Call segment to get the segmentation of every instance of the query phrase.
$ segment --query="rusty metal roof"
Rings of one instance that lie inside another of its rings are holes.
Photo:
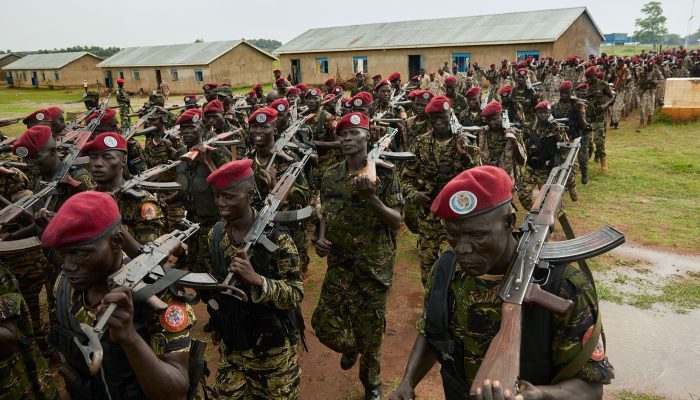
[[[38,70],[55,69],[59,69],[74,61],[79,59],[84,56],[89,55],[97,58],[101,60],[102,58],[88,52],[69,52],[65,53],[35,54],[29,54],[3,67],[4,70],[25,70],[34,69]]]
[[[314,29],[309,30],[275,50],[276,54],[400,48],[439,47],[466,45],[488,45],[514,43],[552,42],[562,34],[584,13],[588,16],[603,40],[604,36],[585,7],[571,8],[452,18],[367,24]]]
[[[244,40],[235,40],[233,41],[223,41],[168,45],[136,47],[126,48],[96,66],[101,67],[146,67],[192,65],[207,65],[231,50],[243,43],[251,46],[265,55],[274,59],[274,57]]]

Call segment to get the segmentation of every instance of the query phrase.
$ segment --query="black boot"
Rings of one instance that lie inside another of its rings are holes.
[[[589,180],[588,177],[588,173],[586,172],[582,172],[581,179],[581,183],[585,185],[586,184],[587,184]]]
[[[365,395],[364,399],[367,400],[381,400],[381,393],[382,393],[381,389],[381,385],[379,385],[371,389],[365,389]]]

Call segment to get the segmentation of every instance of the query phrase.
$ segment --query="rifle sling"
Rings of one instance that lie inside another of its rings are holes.
[[[165,275],[151,284],[133,294],[133,299],[134,303],[142,303],[152,296],[162,292],[177,282],[181,278],[188,273],[188,271],[171,268],[165,268]]]

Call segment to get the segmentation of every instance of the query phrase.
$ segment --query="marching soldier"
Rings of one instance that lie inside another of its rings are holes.
[[[119,107],[120,121],[120,125],[121,129],[127,129],[131,125],[130,121],[130,117],[128,116],[131,106],[129,97],[127,92],[124,88],[124,79],[117,79],[118,88],[116,92],[117,102]]]
[[[371,90],[367,84],[365,80],[365,76],[363,72],[361,71],[360,71],[356,73],[355,78],[355,84],[354,86],[351,90],[351,96],[353,96],[360,92],[365,91],[369,91]]]
[[[505,127],[503,123],[503,112],[508,112],[503,110],[501,104],[495,101],[491,101],[480,114],[484,124],[488,129],[481,131],[478,138],[478,144],[480,151],[480,158],[482,165],[496,166],[504,170],[511,178],[516,185],[520,182],[520,168],[525,163],[526,155],[525,145],[522,136],[522,132],[512,127]]]
[[[571,81],[565,81],[559,86],[560,96],[560,100],[552,105],[551,111],[554,118],[567,118],[568,133],[568,137],[571,141],[581,136],[581,145],[578,157],[578,162],[581,173],[581,184],[588,184],[588,170],[589,148],[591,140],[591,133],[586,118],[587,113],[584,101],[571,96],[572,94],[573,86]]]
[[[528,124],[535,121],[535,112],[534,108],[538,103],[539,96],[534,89],[527,85],[529,70],[525,68],[520,68],[515,73],[515,81],[516,85],[512,88],[511,98],[513,102],[521,107],[524,113],[524,124]]]
[[[309,123],[312,138],[318,154],[318,166],[313,167],[313,189],[317,191],[320,187],[322,175],[332,165],[341,160],[340,144],[335,135],[336,117],[320,107],[322,93],[320,89],[316,88],[312,88],[307,92],[306,99],[306,103],[309,109],[309,114],[316,114]]]
[[[459,119],[462,126],[482,126],[484,125],[481,114],[481,89],[477,86],[468,89],[466,93],[466,107],[459,115]]]
[[[638,82],[640,105],[640,118],[639,129],[643,128],[645,124],[650,125],[653,121],[653,115],[656,105],[656,101],[657,87],[663,84],[664,80],[663,76],[653,63],[653,59],[649,59],[646,64],[640,72]],[[589,98],[591,95],[591,91],[589,88]]]
[[[203,110],[208,104],[210,102],[217,99],[217,95],[219,84],[215,82],[210,82],[202,86],[204,96],[206,100],[202,107]]]
[[[595,146],[595,160],[600,162],[603,171],[607,172],[608,168],[605,150],[605,113],[608,108],[614,101],[614,97],[607,82],[600,80],[597,76],[597,72],[596,67],[589,67],[585,72],[585,76],[588,86],[588,91],[587,100],[589,105],[595,112],[587,122],[591,125],[593,132],[593,142]]]
[[[456,116],[461,115],[468,107],[466,98],[462,94],[457,92],[457,86],[458,82],[456,76],[447,76],[444,81],[445,89],[445,96],[449,98],[453,105],[453,109]]]

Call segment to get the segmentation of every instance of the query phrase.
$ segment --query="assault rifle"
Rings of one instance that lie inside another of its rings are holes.
[[[212,150],[214,149],[208,145],[219,145],[240,144],[240,141],[236,140],[232,140],[223,142],[223,140],[228,138],[238,132],[243,130],[240,128],[219,134],[207,140],[202,143],[206,150]],[[190,160],[194,161],[199,155],[199,151],[194,149],[180,156],[180,160]]]
[[[311,114],[298,119],[294,122],[283,132],[275,143],[272,150],[272,155],[265,169],[268,170],[272,167],[275,157],[279,155],[287,161],[293,160],[284,151],[285,148],[290,147],[298,148],[298,145],[292,143],[298,130],[308,121],[313,118],[316,114]]]
[[[363,174],[367,174],[372,182],[376,182],[377,178],[376,169],[377,165],[390,169],[395,168],[394,164],[386,160],[387,159],[404,161],[411,160],[416,156],[412,153],[408,152],[394,152],[386,151],[389,147],[398,131],[396,128],[388,128],[387,133],[383,136],[374,144],[372,149],[367,153],[367,161],[365,167],[356,173],[356,175]]]
[[[609,225],[590,234],[560,242],[548,242],[559,213],[566,183],[573,169],[580,147],[580,137],[572,142],[567,144],[559,143],[558,147],[565,147],[570,149],[566,158],[559,166],[553,168],[546,183],[542,186],[531,210],[525,217],[520,230],[522,234],[518,244],[516,258],[505,277],[499,291],[499,296],[503,300],[502,309],[502,320],[499,331],[492,341],[482,362],[471,387],[471,393],[483,385],[485,379],[498,380],[504,389],[510,389],[514,394],[518,392],[518,378],[520,370],[520,358],[522,327],[522,303],[536,304],[556,314],[565,314],[573,305],[572,300],[565,300],[541,289],[540,284],[533,281],[533,275],[536,270],[551,268],[550,264],[562,264],[574,261],[578,261],[586,275],[591,274],[583,260],[605,253],[624,243],[624,235]],[[600,331],[600,327],[589,340],[591,350],[585,356],[587,360],[599,338],[595,337]],[[571,231],[567,220],[560,218],[565,231]],[[566,236],[573,237],[572,231]]]
[[[108,92],[107,94],[96,108],[91,109],[82,114],[68,124],[65,129],[66,133],[58,144],[58,146],[65,147],[70,142],[77,138],[83,130],[78,128],[79,124],[94,113],[100,113],[97,123],[92,128],[91,133],[94,132],[95,127],[100,124],[98,123],[104,115],[105,109],[108,108],[108,103],[112,92]],[[82,129],[88,129],[86,127]]]
[[[136,130],[144,125],[155,110],[151,108],[147,113],[140,117],[135,123],[131,125],[124,131],[122,135],[127,141],[137,134]]]
[[[108,277],[108,284],[111,289],[125,285],[134,293],[134,302],[145,301],[156,311],[164,311],[168,305],[154,295],[161,292],[171,285],[177,283],[187,286],[187,276],[192,274],[186,271],[170,268],[165,269],[161,265],[180,248],[181,244],[198,231],[199,225],[183,219],[182,223],[188,228],[184,230],[177,230],[161,236],[154,241],[143,246],[141,253],[113,274]],[[100,340],[107,329],[107,323],[118,305],[110,303],[93,326],[83,323],[79,324],[81,329],[87,338],[87,344],[82,344],[78,337],[73,338],[76,344],[82,353],[91,373],[96,374],[101,368],[103,356],[103,350]],[[194,286],[215,285],[215,279],[209,275],[208,279],[204,273],[205,279]],[[155,281],[149,286],[144,280],[149,277]]]
[[[299,175],[303,174],[304,167],[310,158],[312,153],[311,149],[302,150],[303,156],[300,160],[290,165],[266,198],[264,207],[260,210],[258,216],[242,241],[245,245],[242,250],[249,255],[252,246],[259,243],[272,253],[279,248],[266,237],[271,233],[274,222],[283,223],[295,222],[311,217],[314,213],[314,209],[310,207],[295,211],[285,213],[278,210],[285,201]],[[247,295],[235,286],[233,273],[228,273],[221,286],[225,293],[233,296],[244,302],[248,300]],[[209,305],[218,310],[218,303],[210,301]]]
[[[22,117],[18,117],[16,118],[4,119],[0,120],[0,127],[8,126],[17,123],[23,119]]]
[[[181,185],[175,182],[154,182],[149,180],[175,167],[181,163],[181,161],[177,161],[169,161],[168,163],[158,165],[143,172],[125,182],[116,190],[134,198],[142,198],[147,194],[143,192],[143,189],[153,192],[173,191],[181,189]]]

